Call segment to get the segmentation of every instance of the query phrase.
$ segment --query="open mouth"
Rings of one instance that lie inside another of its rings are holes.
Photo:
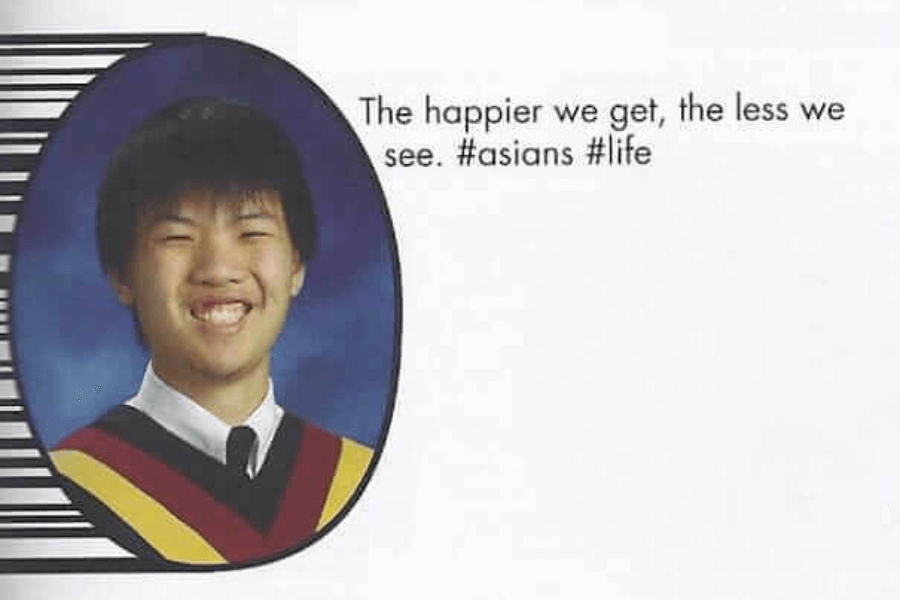
[[[192,317],[202,322],[214,325],[231,325],[240,321],[253,308],[248,304],[241,301],[233,301],[235,302],[213,303],[205,303],[200,306],[192,306],[190,310]]]

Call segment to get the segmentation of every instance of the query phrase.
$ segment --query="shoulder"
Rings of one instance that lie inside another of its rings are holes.
[[[95,492],[99,489],[127,485],[124,474],[135,470],[136,466],[148,462],[149,455],[144,446],[146,440],[158,437],[166,438],[166,432],[138,410],[126,405],[121,405],[114,408],[89,425],[75,431],[56,445],[49,453],[52,463],[59,474],[89,491]]]
[[[337,434],[317,426],[285,410],[280,427],[295,434],[300,441],[301,445],[309,450],[323,453],[336,452],[341,461],[350,461],[357,462],[364,459],[367,465],[371,459],[374,452],[371,448],[349,437]]]
[[[148,431],[153,430],[155,423],[138,410],[124,404],[115,407],[92,423],[75,431],[57,444],[51,451],[51,455],[65,451],[89,451],[90,448],[103,447],[135,437],[140,438],[146,437]]]
[[[321,513],[317,529],[324,527],[349,503],[365,480],[373,459],[373,449],[351,438],[328,431],[286,412],[282,421],[282,429],[300,431],[297,469],[306,470],[305,465],[310,465],[309,470],[318,472],[322,479],[324,496]]]
[[[121,437],[122,432],[141,432],[154,426],[143,414],[124,404],[113,409],[94,422],[76,431],[61,441],[49,454],[61,485],[71,500],[97,529],[136,555],[155,560],[161,559],[160,553],[137,532],[127,517],[137,511],[152,512],[156,503],[125,476],[123,466],[133,465],[140,452],[135,446]],[[163,522],[157,518],[157,525]]]
[[[191,479],[208,469],[212,460],[164,428],[155,421],[137,409],[127,405],[119,405],[91,424],[76,431],[60,442],[50,453],[50,457],[58,473],[65,476],[82,485],[103,481],[104,486],[112,483],[139,482],[162,477],[163,472],[167,476]]]

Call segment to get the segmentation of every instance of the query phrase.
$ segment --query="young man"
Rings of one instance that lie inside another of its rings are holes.
[[[152,357],[137,395],[62,442],[50,455],[73,498],[100,529],[140,556],[186,563],[227,563],[262,559],[298,547],[338,513],[355,491],[371,459],[371,450],[351,440],[325,432],[284,411],[275,400],[270,373],[270,355],[293,300],[301,291],[306,266],[315,248],[315,219],[295,148],[274,121],[253,108],[232,101],[204,98],[178,102],[152,117],[131,133],[112,161],[99,194],[97,214],[98,245],[102,267],[121,302],[132,309],[139,335]]]

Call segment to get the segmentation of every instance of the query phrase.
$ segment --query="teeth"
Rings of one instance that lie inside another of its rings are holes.
[[[241,319],[246,312],[246,308],[244,304],[240,302],[225,304],[216,304],[204,311],[191,313],[199,320],[216,325],[226,325],[235,323]]]

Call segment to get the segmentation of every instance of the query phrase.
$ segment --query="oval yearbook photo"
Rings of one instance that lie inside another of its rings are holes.
[[[11,266],[10,339],[18,386],[30,426],[59,488],[96,534],[120,549],[126,569],[217,569],[258,564],[297,552],[330,531],[354,505],[369,481],[387,435],[396,389],[400,347],[400,278],[395,239],[384,196],[368,156],[345,118],[324,92],[292,66],[263,50],[233,40],[197,36],[154,45],[119,60],[97,76],[67,107],[43,147],[30,178],[15,232]]]

